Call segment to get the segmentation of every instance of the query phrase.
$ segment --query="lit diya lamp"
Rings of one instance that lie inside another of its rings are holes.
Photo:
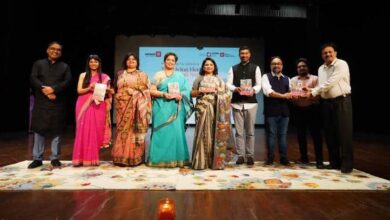
[[[174,220],[175,218],[175,211],[176,213],[175,205],[175,201],[169,198],[164,198],[159,201],[158,212],[158,220]]]

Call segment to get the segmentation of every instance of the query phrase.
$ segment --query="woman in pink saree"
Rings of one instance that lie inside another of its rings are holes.
[[[86,72],[80,74],[77,90],[79,96],[76,103],[76,134],[73,152],[72,164],[75,166],[99,166],[99,149],[102,147],[106,147],[110,144],[111,134],[111,124],[109,116],[109,112],[111,107],[111,96],[114,91],[110,87],[110,80],[109,76],[101,72],[101,59],[96,55],[90,55],[87,60]],[[104,94],[98,94],[98,87]]]
[[[143,72],[139,70],[139,61],[137,56],[132,53],[128,53],[123,60],[123,70],[121,70],[116,74],[114,82],[114,87],[116,91],[115,100],[116,126],[116,131],[112,153],[113,163],[118,166],[135,166],[144,162],[145,140],[145,136],[148,128],[151,115],[151,99],[149,90],[150,84],[147,75]]]

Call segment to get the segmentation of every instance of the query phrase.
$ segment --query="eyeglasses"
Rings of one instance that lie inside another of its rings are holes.
[[[59,48],[50,47],[49,50],[54,51],[59,51],[59,52],[63,49]]]

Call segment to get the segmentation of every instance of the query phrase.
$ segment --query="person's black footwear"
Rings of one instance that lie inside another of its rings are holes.
[[[247,165],[251,166],[254,165],[254,161],[252,157],[248,157],[247,160]]]
[[[341,168],[337,166],[333,166],[329,164],[330,165],[326,165],[325,164],[324,169],[339,169]]]
[[[283,159],[280,161],[280,165],[281,164],[285,166],[289,166],[290,164],[290,163],[287,159]]]
[[[271,160],[267,160],[264,164],[264,165],[269,166],[273,165],[273,161]]]
[[[237,159],[236,164],[239,165],[240,165],[244,163],[245,162],[243,157],[241,156]]]
[[[62,165],[60,161],[57,159],[55,159],[51,161],[51,165],[55,167],[60,167]]]
[[[309,161],[307,157],[302,157],[304,158],[300,157],[302,158],[298,161],[297,160],[298,163],[306,165],[309,164]]]
[[[306,161],[299,160],[294,162],[297,164],[304,165],[308,165],[309,163],[310,162]]]
[[[348,174],[352,172],[353,170],[354,169],[341,168],[341,173]]]
[[[325,165],[321,163],[317,163],[319,164],[316,164],[316,168],[319,169],[325,169]]]
[[[34,160],[33,162],[29,164],[28,169],[32,169],[37,167],[42,166],[43,162],[42,164],[42,161],[38,160]]]

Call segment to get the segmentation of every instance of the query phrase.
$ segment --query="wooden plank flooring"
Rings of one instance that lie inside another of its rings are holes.
[[[287,191],[280,190],[238,191],[142,191],[120,190],[92,190],[88,191],[26,191],[18,192],[0,191],[0,219],[156,219],[158,199],[171,196],[177,203],[177,219],[197,219],[201,220],[212,219],[314,219],[390,219],[390,193],[386,191]],[[390,179],[390,164],[388,160],[390,156],[390,138],[385,136],[359,134],[354,137],[355,162],[355,168],[383,178]],[[31,148],[32,136],[24,133],[2,133],[0,137],[0,166],[6,165],[25,160],[31,160]],[[62,160],[71,160],[74,131],[69,131],[64,137],[62,148]],[[264,129],[258,128],[256,132],[256,160],[265,160]],[[289,143],[288,150],[289,160],[298,160],[298,148],[295,135],[290,134],[288,139]],[[110,160],[110,150],[102,150],[101,155],[101,160]],[[187,131],[188,143],[192,143],[193,129],[191,128]],[[47,145],[45,155],[45,159],[49,158],[50,151]],[[309,155],[313,161],[313,149],[310,144]],[[327,152],[324,148],[324,155],[326,159]]]

